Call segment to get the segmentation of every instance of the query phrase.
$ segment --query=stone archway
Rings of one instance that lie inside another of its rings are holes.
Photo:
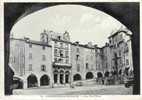
[[[122,74],[122,70],[120,68],[119,73],[120,76]]]
[[[93,77],[94,77],[92,72],[87,72],[86,75],[86,79],[93,79]]]
[[[63,84],[64,82],[64,71],[61,70],[60,73],[60,84]]]
[[[23,80],[17,77],[13,77],[13,89],[22,89],[23,87]]]
[[[58,71],[56,69],[53,73],[54,75],[54,83],[56,84],[58,81]]]
[[[67,71],[65,73],[65,83],[69,83],[69,79],[70,73],[71,72]]]
[[[49,79],[48,75],[43,75],[40,79],[40,86],[43,86],[51,84],[50,83],[50,77]]]
[[[33,74],[32,74],[28,76],[27,80],[27,84],[28,88],[33,87],[37,87],[38,85],[37,77]]]
[[[103,76],[104,75],[100,72],[97,73],[97,78],[102,78]]]
[[[78,81],[82,79],[80,74],[75,74],[73,77],[74,82],[75,81]]]
[[[109,77],[109,73],[110,74],[107,70],[104,75],[105,77]]]

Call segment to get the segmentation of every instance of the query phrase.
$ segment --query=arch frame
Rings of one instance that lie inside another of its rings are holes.
[[[27,78],[27,87],[29,88],[33,87],[37,87],[39,82],[38,81],[38,77],[34,74],[30,74]]]
[[[80,74],[78,73],[77,73],[73,75],[73,81],[78,81],[82,80],[82,78]]]
[[[85,79],[93,79],[94,77],[94,76],[93,72],[89,71],[85,74]]]
[[[40,80],[40,86],[45,86],[50,85],[50,78],[47,74],[43,74],[40,78],[39,82]]]

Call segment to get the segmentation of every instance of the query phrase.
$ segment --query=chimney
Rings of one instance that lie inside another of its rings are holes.
[[[88,47],[92,47],[92,42],[88,42]]]
[[[93,46],[96,48],[99,46],[96,44]]]
[[[74,42],[77,44],[79,44],[79,41]]]

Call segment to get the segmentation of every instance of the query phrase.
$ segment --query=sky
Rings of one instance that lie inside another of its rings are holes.
[[[126,26],[123,25],[117,20],[111,16],[103,12],[96,9],[80,5],[58,5],[56,6],[48,7],[30,14],[23,18],[18,21],[13,27],[11,31],[11,32],[15,38],[19,38],[28,37],[33,40],[40,40],[40,33],[42,33],[44,29],[51,31],[49,30],[51,30],[58,33],[63,33],[66,31],[68,31],[70,35],[70,38],[72,42],[78,41],[82,44],[86,44],[89,42],[93,42],[91,43],[96,44],[101,47],[102,46],[108,41],[108,36],[109,36],[119,29]]]

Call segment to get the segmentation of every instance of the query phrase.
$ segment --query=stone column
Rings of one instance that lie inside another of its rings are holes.
[[[65,72],[63,75],[63,84],[67,83],[65,81]]]
[[[54,85],[54,77],[52,76],[50,76],[49,84],[51,88],[52,87],[53,89]]]
[[[57,84],[60,84],[60,74],[58,72],[57,77]]]
[[[37,86],[40,87],[40,78],[38,78],[37,81]]]
[[[28,84],[26,79],[24,80],[23,81],[23,87],[24,89],[28,88],[27,84]]]

